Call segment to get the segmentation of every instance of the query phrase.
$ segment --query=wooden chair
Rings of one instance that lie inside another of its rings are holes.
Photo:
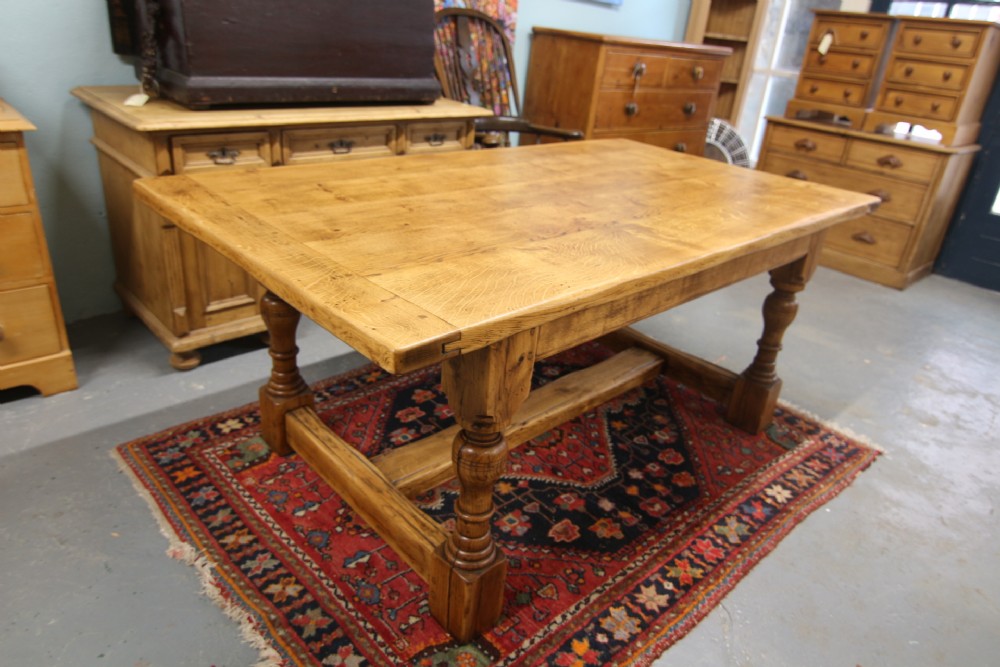
[[[487,14],[472,9],[451,7],[436,11],[435,44],[435,69],[444,97],[489,109],[494,113],[495,117],[476,119],[476,140],[479,147],[509,146],[511,132],[534,136],[537,144],[544,136],[566,140],[584,138],[581,131],[535,125],[519,116],[520,106],[512,49],[502,25]]]

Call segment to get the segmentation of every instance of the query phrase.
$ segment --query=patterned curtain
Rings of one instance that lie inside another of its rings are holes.
[[[497,19],[505,26],[508,39],[513,46],[516,21],[517,0],[435,0],[435,10],[446,7],[467,7],[481,11]]]

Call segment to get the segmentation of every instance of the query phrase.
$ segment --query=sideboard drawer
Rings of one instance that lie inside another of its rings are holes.
[[[695,88],[714,89],[718,84],[724,62],[718,59],[680,57],[675,53],[661,53],[635,48],[615,48],[608,50],[600,83],[602,88],[652,89]]]
[[[847,168],[820,163],[794,157],[768,153],[762,169],[769,172],[819,183],[876,196],[884,200],[877,210],[878,216],[913,225],[921,210],[927,186],[897,180],[874,174],[860,173]]]
[[[397,153],[395,125],[367,125],[352,127],[333,127],[285,130],[282,135],[282,162],[287,165],[323,162],[334,160],[391,156]]]
[[[963,30],[958,28],[946,29],[937,29],[927,28],[916,25],[904,24],[895,47],[897,51],[930,56],[938,56],[968,58],[976,54],[982,32],[978,30]]]
[[[671,92],[640,92],[633,96],[631,92],[606,92],[601,94],[598,100],[594,123],[594,130],[621,128],[644,129],[656,129],[684,124],[706,124],[715,101],[715,94],[711,91],[688,91],[679,93]]]
[[[831,228],[826,237],[825,244],[830,247],[892,267],[899,266],[913,229],[907,225],[882,219],[871,214],[863,217],[838,224]]]
[[[878,108],[903,115],[937,120],[948,121],[954,118],[957,105],[957,98],[920,92],[913,92],[897,88],[887,87]]]
[[[876,58],[873,54],[854,53],[831,51],[825,55],[821,54],[815,49],[811,49],[807,54],[804,71],[825,75],[843,76],[868,81],[871,77],[876,65]]]
[[[467,146],[467,125],[463,123],[454,123],[439,122],[435,123],[415,123],[407,126],[405,132],[406,141],[402,151],[406,153],[435,152],[441,151],[460,150]]]
[[[865,96],[868,84],[811,77],[803,75],[799,81],[795,96],[800,99],[818,102],[825,102],[857,107],[861,107],[866,103]]]
[[[37,227],[33,212],[28,211],[20,213],[6,214],[0,213],[0,282],[43,277],[47,271],[47,264],[42,253],[42,247],[36,231]]]
[[[593,134],[593,139],[623,138],[658,146],[679,152],[700,155],[704,153],[706,138],[706,132],[700,128],[692,129],[668,130],[637,132],[609,131],[598,131]]]
[[[61,346],[59,333],[60,325],[57,319],[48,285],[37,285],[31,287],[0,292],[0,328],[2,332],[0,339],[0,365],[11,364],[60,352]]]
[[[242,133],[182,135],[171,138],[173,173],[180,173],[235,166],[244,167],[270,167],[272,163],[272,154],[269,134],[265,132],[246,132]]]
[[[824,160],[839,163],[843,157],[847,142],[846,138],[826,133],[793,127],[775,126],[772,131],[769,147],[774,150],[798,154],[819,160]]]
[[[845,163],[850,166],[923,183],[930,183],[942,159],[934,153],[876,142],[856,140],[850,142]]]
[[[947,63],[904,59],[894,59],[889,68],[887,78],[891,81],[898,83],[928,86],[950,91],[962,91],[965,86],[969,70],[967,66]]]
[[[22,206],[30,203],[29,193],[26,180],[22,172],[20,150],[19,144],[15,141],[2,141],[4,135],[0,134],[0,174],[4,174],[0,181],[0,207]]]
[[[824,17],[817,19],[811,34],[811,45],[816,46],[825,34],[832,33],[834,38],[833,46],[863,49],[877,51],[880,47],[887,35],[888,24],[881,22],[867,22],[856,20],[848,22]]]

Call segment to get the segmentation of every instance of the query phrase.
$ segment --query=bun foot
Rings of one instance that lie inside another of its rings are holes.
[[[184,371],[193,369],[200,365],[202,358],[200,353],[195,351],[172,353],[169,359],[170,364],[175,370]]]

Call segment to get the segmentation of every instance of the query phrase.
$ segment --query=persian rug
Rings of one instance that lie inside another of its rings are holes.
[[[497,627],[471,644],[457,645],[429,615],[426,584],[297,456],[275,457],[259,436],[256,404],[201,419],[119,446],[114,453],[153,509],[171,542],[168,553],[200,567],[211,595],[239,622],[268,665],[459,665],[648,665],[703,618],[798,522],[840,492],[877,457],[877,451],[783,405],[768,431],[753,437],[728,426],[719,404],[662,376],[538,437],[510,453],[507,473],[496,487],[493,532],[509,563],[503,615]],[[337,433],[368,455],[405,444],[454,423],[435,368],[397,377],[370,365],[315,384],[318,413]],[[611,351],[593,342],[535,364],[536,386],[610,356]],[[429,514],[449,525],[457,489],[453,481],[423,494],[416,502]]]

